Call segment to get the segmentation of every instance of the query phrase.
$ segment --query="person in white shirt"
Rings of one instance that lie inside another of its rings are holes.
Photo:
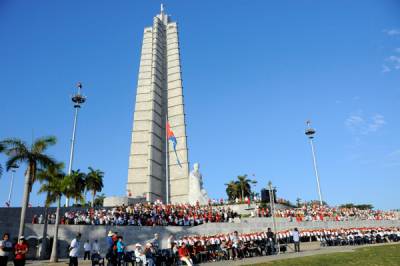
[[[297,228],[294,228],[294,232],[293,230],[292,235],[294,244],[295,252],[300,252],[300,234]]]
[[[90,260],[91,250],[91,246],[89,242],[89,240],[87,240],[84,244],[84,259],[85,261],[87,257],[88,260]]]
[[[5,233],[3,236],[2,240],[0,242],[0,266],[6,266],[7,264],[8,259],[12,250],[12,244],[9,240],[10,237],[8,233]]]
[[[92,253],[95,254],[100,254],[100,249],[97,238],[94,243],[92,245]]]
[[[138,242],[135,246],[135,252],[136,262],[142,262],[144,266],[145,264],[146,266],[147,261],[146,263],[146,256],[142,248],[142,245],[139,243]]]
[[[69,249],[69,266],[78,266],[78,258],[80,243],[81,233],[78,233],[76,237],[71,242]]]

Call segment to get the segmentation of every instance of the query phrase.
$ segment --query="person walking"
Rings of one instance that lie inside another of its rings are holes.
[[[91,258],[91,246],[88,239],[84,244],[84,260],[86,260],[86,257],[89,261]]]
[[[78,256],[79,252],[80,244],[81,233],[78,233],[74,239],[71,242],[69,249],[69,266],[78,266]]]
[[[28,246],[23,236],[22,235],[19,239],[18,243],[15,246],[15,252],[14,265],[17,266],[24,266],[26,261],[26,254],[28,251]]]
[[[12,250],[12,244],[10,240],[9,242],[10,235],[7,233],[6,232],[3,236],[2,240],[0,242],[0,266],[6,266],[8,261],[8,259]]]
[[[295,252],[300,252],[300,234],[297,228],[294,228],[294,232],[293,230],[292,234],[294,245]]]

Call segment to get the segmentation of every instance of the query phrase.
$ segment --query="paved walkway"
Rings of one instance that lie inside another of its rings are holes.
[[[395,243],[375,244],[371,245],[353,246],[348,246],[326,247],[322,248],[319,246],[319,242],[313,242],[309,243],[303,243],[301,247],[303,251],[299,253],[293,252],[293,244],[288,246],[288,252],[277,255],[248,258],[242,260],[213,262],[211,263],[204,263],[200,265],[205,266],[225,266],[229,263],[229,266],[238,265],[249,265],[279,260],[285,259],[302,257],[315,255],[322,254],[327,254],[341,252],[352,252],[356,249],[365,247],[396,244],[400,244],[400,242]],[[62,259],[57,263],[50,263],[47,261],[29,261],[25,264],[29,265],[36,266],[42,265],[45,266],[55,266],[68,265],[68,259]],[[84,266],[91,265],[90,261],[79,260],[79,265]],[[11,262],[7,265],[13,265]]]
[[[310,245],[305,247],[305,250],[298,253],[293,252],[290,248],[294,245],[289,246],[289,251],[285,253],[282,253],[278,255],[270,256],[263,256],[259,257],[247,258],[242,260],[213,262],[211,263],[204,263],[200,265],[207,266],[226,266],[227,262],[230,266],[233,265],[249,265],[267,262],[285,259],[304,257],[309,256],[323,254],[327,254],[341,252],[354,252],[355,249],[360,248],[374,246],[389,245],[396,244],[400,244],[400,242],[395,243],[375,244],[370,245],[354,246],[344,246],[326,247],[320,248],[322,247],[316,247],[316,245]]]

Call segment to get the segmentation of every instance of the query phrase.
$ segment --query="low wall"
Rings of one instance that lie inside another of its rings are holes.
[[[220,233],[229,233],[236,230],[241,233],[245,233],[263,231],[269,227],[273,227],[272,219],[268,218],[257,218],[253,219],[245,219],[238,223],[211,223],[193,227],[171,226],[160,227],[160,226],[151,227],[125,226],[105,226],[83,225],[60,225],[59,230],[59,238],[60,240],[58,248],[61,257],[66,257],[68,244],[75,236],[79,231],[82,235],[82,241],[88,240],[92,242],[97,239],[99,242],[102,253],[106,251],[106,238],[108,231],[115,231],[124,236],[124,241],[128,244],[143,243],[152,238],[155,232],[160,235],[161,243],[161,247],[166,248],[166,239],[172,234],[177,238],[189,235],[210,235]],[[292,229],[297,226],[300,230],[323,228],[341,228],[364,227],[400,227],[400,221],[354,221],[332,222],[295,222],[277,221],[278,230]],[[27,239],[41,239],[43,232],[43,224],[26,224],[25,235]],[[4,223],[0,225],[0,232],[10,232],[11,236],[16,236],[18,232],[18,224],[13,224]],[[54,232],[54,225],[48,225],[48,236],[53,236]]]
[[[242,233],[246,233],[264,231],[269,227],[273,228],[273,218],[248,218],[236,223],[209,223],[193,227],[173,226],[167,226],[163,227],[159,226],[150,227],[126,226],[64,225],[59,225],[59,244],[58,249],[61,257],[66,257],[68,244],[75,236],[79,231],[82,235],[82,241],[88,240],[92,242],[96,239],[98,240],[103,254],[106,249],[106,244],[105,239],[109,230],[116,232],[124,236],[124,241],[128,244],[143,243],[152,238],[155,232],[160,235],[161,243],[161,247],[166,248],[166,239],[172,234],[177,238],[189,235],[211,235],[219,233],[229,233],[235,231]],[[287,219],[277,218],[277,230],[287,230],[296,227],[302,230],[324,228],[347,228],[370,227],[400,227],[400,220],[385,220],[379,221],[371,220],[359,221],[355,220],[351,221],[297,222],[289,222]],[[0,233],[9,232],[12,238],[17,236],[18,232],[20,208],[0,208]],[[45,208],[29,208],[26,221],[25,237],[28,239],[38,239],[42,238],[44,224],[30,224],[34,214],[40,214]],[[54,225],[48,225],[47,237],[52,237],[54,234]],[[54,212],[56,208],[51,208],[49,211]],[[68,210],[63,208],[62,213]]]

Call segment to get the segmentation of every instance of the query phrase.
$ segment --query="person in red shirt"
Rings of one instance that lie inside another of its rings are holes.
[[[192,266],[193,264],[192,260],[191,260],[189,252],[185,242],[183,242],[181,246],[178,250],[178,252],[180,260],[185,262],[188,266]]]
[[[22,235],[19,239],[19,240],[15,247],[15,252],[14,265],[17,266],[24,266],[25,264],[26,258],[26,254],[28,251],[28,246],[23,236]]]

